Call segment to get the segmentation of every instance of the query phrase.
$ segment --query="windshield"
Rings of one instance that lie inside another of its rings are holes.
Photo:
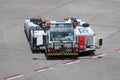
[[[74,39],[74,29],[72,24],[52,24],[50,28],[50,41],[73,41]]]

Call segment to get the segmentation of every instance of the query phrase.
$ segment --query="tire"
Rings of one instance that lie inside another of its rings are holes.
[[[31,41],[31,30],[29,30],[29,35],[28,40]]]
[[[90,55],[95,55],[95,52],[93,51],[88,51]]]
[[[87,51],[83,52],[79,52],[79,57],[86,56],[95,55],[94,51]]]
[[[50,57],[46,54],[48,54],[47,49],[47,47],[45,47],[45,55],[47,60],[50,60]]]
[[[49,56],[47,54],[47,48],[45,48],[45,55],[47,60],[49,60]]]

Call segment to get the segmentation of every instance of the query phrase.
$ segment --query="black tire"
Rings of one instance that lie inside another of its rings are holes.
[[[91,55],[95,55],[95,51],[89,51],[90,56]]]
[[[45,55],[47,58],[47,48],[45,46]]]
[[[79,57],[88,56],[95,55],[94,51],[87,51],[83,52],[79,52]]]
[[[31,47],[31,49],[32,53],[36,53],[36,50],[35,49]]]
[[[31,30],[29,30],[29,35],[28,40],[31,41]]]
[[[47,60],[50,60],[50,56],[48,56],[47,47],[45,47],[45,55]]]

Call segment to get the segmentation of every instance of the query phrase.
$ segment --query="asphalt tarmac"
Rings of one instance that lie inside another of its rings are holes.
[[[0,0],[0,80],[53,80],[120,80],[120,0]],[[44,53],[39,53],[33,54],[30,49],[30,47],[24,32],[24,19],[26,18],[30,18],[38,16],[38,15],[42,16],[43,19],[52,20],[62,20],[64,16],[75,17],[80,18],[84,21],[89,23],[93,29],[96,34],[96,41],[98,37],[102,37],[104,41],[103,40],[103,45],[100,50],[96,50],[95,54],[104,54],[106,55],[101,58],[94,58],[87,56],[81,57],[77,57],[79,58],[74,60],[72,59],[64,59],[46,60]],[[66,64],[70,62],[72,64]]]

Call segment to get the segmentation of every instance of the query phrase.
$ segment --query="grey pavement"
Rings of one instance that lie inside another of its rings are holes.
[[[120,0],[0,0],[0,80],[5,80],[4,78],[12,76],[16,74],[20,74],[24,76],[14,79],[15,80],[120,80],[120,52],[115,50],[120,49]],[[78,17],[87,22],[90,23],[91,27],[92,27],[96,34],[96,38],[101,37],[105,40],[104,41],[102,48],[96,51],[95,53],[100,53],[107,54],[107,55],[101,58],[94,59],[90,59],[82,57],[77,58],[80,62],[73,64],[69,65],[65,65],[62,63],[68,61],[68,59],[64,60],[60,59],[56,60],[46,60],[44,53],[38,53],[34,54],[32,53],[24,32],[24,26],[23,28],[25,18],[30,18],[38,16],[39,15],[43,17],[43,19],[62,20],[64,16],[77,17]],[[39,68],[43,68],[44,67],[51,67],[54,69],[43,71],[45,72],[35,72],[34,70]],[[36,60],[32,59],[34,58],[39,58]]]

